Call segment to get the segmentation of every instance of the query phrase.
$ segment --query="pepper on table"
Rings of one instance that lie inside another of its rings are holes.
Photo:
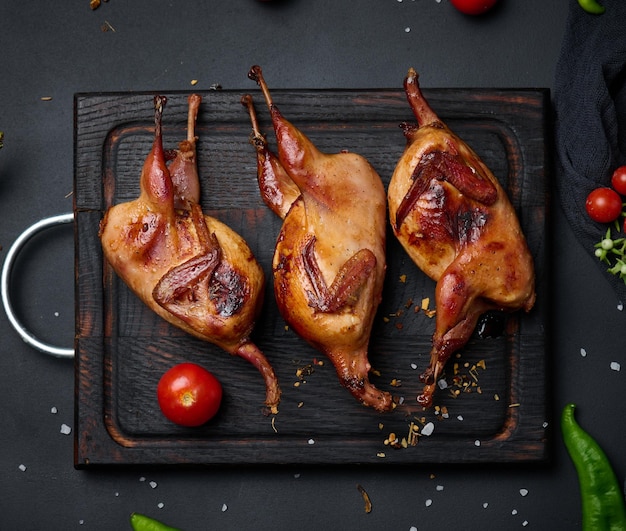
[[[169,526],[155,519],[139,513],[132,513],[130,519],[131,524],[133,531],[181,531],[180,529]]]
[[[577,422],[574,416],[575,404],[569,402],[563,410],[561,418],[561,428],[565,445],[578,473],[582,504],[582,531],[626,531],[626,509],[624,497],[615,474],[605,453],[599,445]]]

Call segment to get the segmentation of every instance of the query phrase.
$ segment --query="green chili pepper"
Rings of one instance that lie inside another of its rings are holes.
[[[579,5],[587,12],[593,14],[601,14],[605,12],[605,7],[601,5],[595,0],[578,0]]]
[[[181,531],[181,530],[167,525],[154,519],[139,513],[132,513],[130,519],[131,524],[134,531]]]
[[[578,425],[574,417],[575,405],[570,403],[565,406],[561,419],[561,428],[566,447],[578,473],[582,503],[582,509],[583,531],[626,531],[626,510],[624,498],[614,472],[605,453],[594,439]]]

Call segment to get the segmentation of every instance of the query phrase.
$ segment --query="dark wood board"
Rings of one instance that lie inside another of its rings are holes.
[[[75,100],[76,359],[75,466],[81,468],[106,465],[331,464],[538,463],[548,459],[547,417],[549,396],[546,377],[547,315],[547,182],[549,175],[549,93],[547,89],[426,89],[425,95],[443,120],[480,154],[507,190],[519,216],[536,263],[538,299],[530,314],[514,314],[507,320],[505,333],[495,338],[474,337],[445,370],[450,388],[437,391],[434,408],[425,412],[414,401],[421,388],[417,377],[427,364],[434,319],[417,310],[426,296],[434,308],[434,283],[416,268],[389,232],[387,275],[383,300],[376,318],[370,349],[374,384],[405,400],[395,411],[383,415],[360,405],[339,384],[331,364],[314,365],[314,372],[301,383],[295,372],[323,358],[286,327],[277,310],[271,287],[271,258],[281,222],[262,202],[257,186],[255,153],[248,141],[251,130],[247,113],[240,103],[241,91],[206,91],[198,120],[198,153],[203,209],[231,226],[245,238],[264,269],[268,279],[263,312],[253,336],[275,367],[284,394],[277,417],[263,415],[264,381],[252,366],[177,330],[148,310],[104,263],[98,236],[98,224],[107,206],[137,197],[141,166],[151,147],[153,131],[152,93],[77,94]],[[273,97],[283,114],[305,132],[323,151],[353,150],[367,157],[387,185],[405,144],[399,123],[414,120],[402,90],[273,90]],[[216,374],[224,386],[224,403],[218,416],[202,428],[187,429],[171,424],[160,413],[156,399],[156,383],[166,369],[182,360],[200,363]],[[164,116],[164,142],[172,149],[185,135],[187,93],[169,93]],[[390,432],[405,438],[411,424],[434,423],[434,433],[419,437],[417,445],[397,449],[385,444]],[[468,371],[483,359],[486,368],[476,370],[477,384],[454,396],[454,363],[465,381],[474,381]],[[251,88],[262,125],[273,145],[268,113],[256,87]]]

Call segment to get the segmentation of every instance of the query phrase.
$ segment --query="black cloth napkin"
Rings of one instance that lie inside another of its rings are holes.
[[[589,218],[585,210],[585,200],[590,191],[600,186],[610,186],[611,176],[615,167],[626,164],[626,0],[598,0],[605,8],[604,14],[595,15],[585,12],[575,0],[570,0],[570,8],[560,56],[556,67],[553,99],[555,107],[555,131],[557,155],[556,174],[557,191],[566,217],[579,241],[590,254],[594,253],[594,245],[601,240],[609,226],[596,223]],[[607,272],[607,265],[594,257],[621,301],[626,302],[626,285],[622,279]],[[613,237],[618,236],[612,228]]]

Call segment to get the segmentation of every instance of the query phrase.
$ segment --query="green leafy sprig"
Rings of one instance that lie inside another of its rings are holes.
[[[609,227],[603,239],[595,245],[595,249],[594,253],[597,258],[608,265],[607,271],[623,280],[626,284],[626,237],[613,238],[611,232],[611,228]],[[617,230],[619,233],[619,225]]]

